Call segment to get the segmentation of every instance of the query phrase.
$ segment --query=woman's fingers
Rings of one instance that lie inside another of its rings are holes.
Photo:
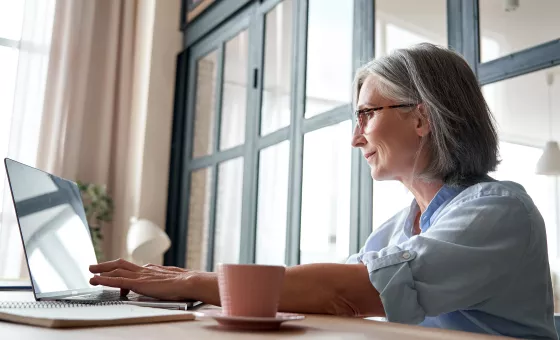
[[[114,277],[102,276],[96,275],[90,279],[90,284],[95,286],[100,285],[111,287],[124,289],[133,290],[137,280],[120,277]]]
[[[110,261],[90,266],[89,270],[93,273],[98,273],[109,272],[116,269],[124,269],[135,272],[140,271],[142,267],[122,259],[117,259],[119,260]]]
[[[120,277],[132,279],[135,279],[139,277],[139,273],[137,272],[133,272],[128,270],[120,269],[116,269],[109,272],[104,272],[100,273],[101,276],[112,277]]]

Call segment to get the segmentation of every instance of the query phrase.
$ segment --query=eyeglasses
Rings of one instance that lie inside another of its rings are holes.
[[[380,111],[384,109],[400,108],[407,107],[413,107],[419,104],[398,104],[396,105],[392,105],[372,108],[368,108],[355,111],[356,119],[358,127],[361,128],[365,127],[370,118],[377,112],[375,111]]]

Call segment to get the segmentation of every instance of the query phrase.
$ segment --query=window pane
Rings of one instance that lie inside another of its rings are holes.
[[[260,151],[259,165],[258,188],[257,227],[256,262],[260,264],[285,264],[285,248],[286,232],[288,185],[289,171],[289,141],[285,141]]]
[[[560,136],[560,127],[558,117],[560,110],[560,66],[557,66],[484,86],[483,91],[487,103],[495,117],[499,129],[499,133],[502,140],[514,143],[542,147],[552,135],[558,140]],[[552,75],[553,82],[550,88],[547,83],[547,75]]]
[[[304,150],[303,169],[300,259],[300,263],[325,262],[344,262],[349,254],[350,193],[351,173],[351,153],[352,149],[349,144],[352,132],[352,126],[351,121],[346,121],[339,124],[308,133],[304,136]]]
[[[447,46],[447,13],[446,0],[414,1],[416,0],[378,0],[375,2],[376,28],[375,32],[376,34],[376,57],[380,57],[386,55],[392,51],[399,48],[405,48],[421,42],[428,42],[439,45]]]
[[[557,219],[556,221],[557,208],[559,204],[558,200],[556,178],[547,176],[535,175],[535,167],[537,162],[542,154],[542,148],[526,146],[512,143],[500,142],[500,154],[502,161],[496,172],[489,174],[493,177],[499,180],[508,180],[516,182],[522,185],[531,197],[543,217],[545,222],[548,242],[549,259],[553,263],[557,257]]]
[[[290,124],[291,85],[292,53],[292,0],[284,0],[265,16],[265,22],[266,27],[264,65],[264,83],[262,96],[261,121],[261,135],[266,135]]]
[[[195,109],[194,135],[193,150],[193,158],[204,156],[212,153],[213,143],[213,139],[215,102],[216,80],[218,67],[217,62],[217,52],[213,51],[198,61],[197,65],[197,69]]]
[[[381,225],[400,211],[406,207],[409,207],[414,197],[402,183],[396,180],[384,181],[377,181],[373,180],[373,191],[372,224],[373,230],[377,229]]]
[[[0,128],[0,157],[6,157],[8,149],[8,143],[10,135],[11,120],[13,109],[13,105],[15,90],[18,61],[18,51],[17,49],[0,46]],[[1,176],[4,172],[4,167],[2,166],[0,172]],[[0,202],[3,200],[0,196]]]
[[[248,33],[245,29],[232,39],[226,43],[225,49],[224,78],[222,101],[220,131],[220,148],[221,150],[233,147],[244,143],[245,133],[245,123],[247,92],[248,54]]]
[[[305,117],[308,118],[351,102],[351,86],[353,74],[352,63],[353,19],[353,0],[309,0],[306,81],[306,108]]]
[[[560,140],[560,133],[558,115],[560,108],[560,67],[554,67],[535,72],[487,85],[482,88],[486,100],[496,119],[500,141],[500,153],[501,163],[491,176],[501,180],[511,180],[522,185],[530,195],[543,217],[545,222],[547,233],[549,256],[551,262],[557,261],[558,239],[557,234],[558,222],[557,218],[560,194],[557,187],[556,178],[536,175],[536,165],[542,154],[542,149],[548,140]]]
[[[218,180],[215,222],[214,266],[219,263],[239,263],[241,223],[242,203],[243,161],[241,157],[221,163],[218,168]]]
[[[23,0],[0,0],[0,38],[15,40],[20,40],[21,38],[22,27],[25,1]]]
[[[192,171],[191,176],[188,223],[188,225],[186,264],[189,269],[198,270],[206,270],[206,266],[208,247],[209,212],[211,193],[212,170],[209,168]]]
[[[479,1],[480,33],[480,57],[482,63],[543,43],[560,38],[560,1],[554,0],[542,0],[537,2],[528,0],[518,0],[519,7],[508,7],[507,3],[516,3],[512,1]]]

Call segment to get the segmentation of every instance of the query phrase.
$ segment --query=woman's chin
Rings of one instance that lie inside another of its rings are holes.
[[[377,167],[371,167],[371,171],[370,173],[373,180],[377,181],[381,181],[392,180],[393,178],[390,173],[388,173]]]

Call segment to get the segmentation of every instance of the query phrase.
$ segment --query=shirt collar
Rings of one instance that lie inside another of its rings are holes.
[[[465,189],[461,187],[451,187],[444,184],[436,194],[427,207],[425,211],[421,216],[420,221],[420,227],[422,232],[426,232],[433,222],[433,219],[441,209],[461,192]],[[413,199],[410,208],[408,217],[405,224],[405,233],[408,237],[412,237],[412,229],[415,218],[419,210],[419,207],[415,199]]]

